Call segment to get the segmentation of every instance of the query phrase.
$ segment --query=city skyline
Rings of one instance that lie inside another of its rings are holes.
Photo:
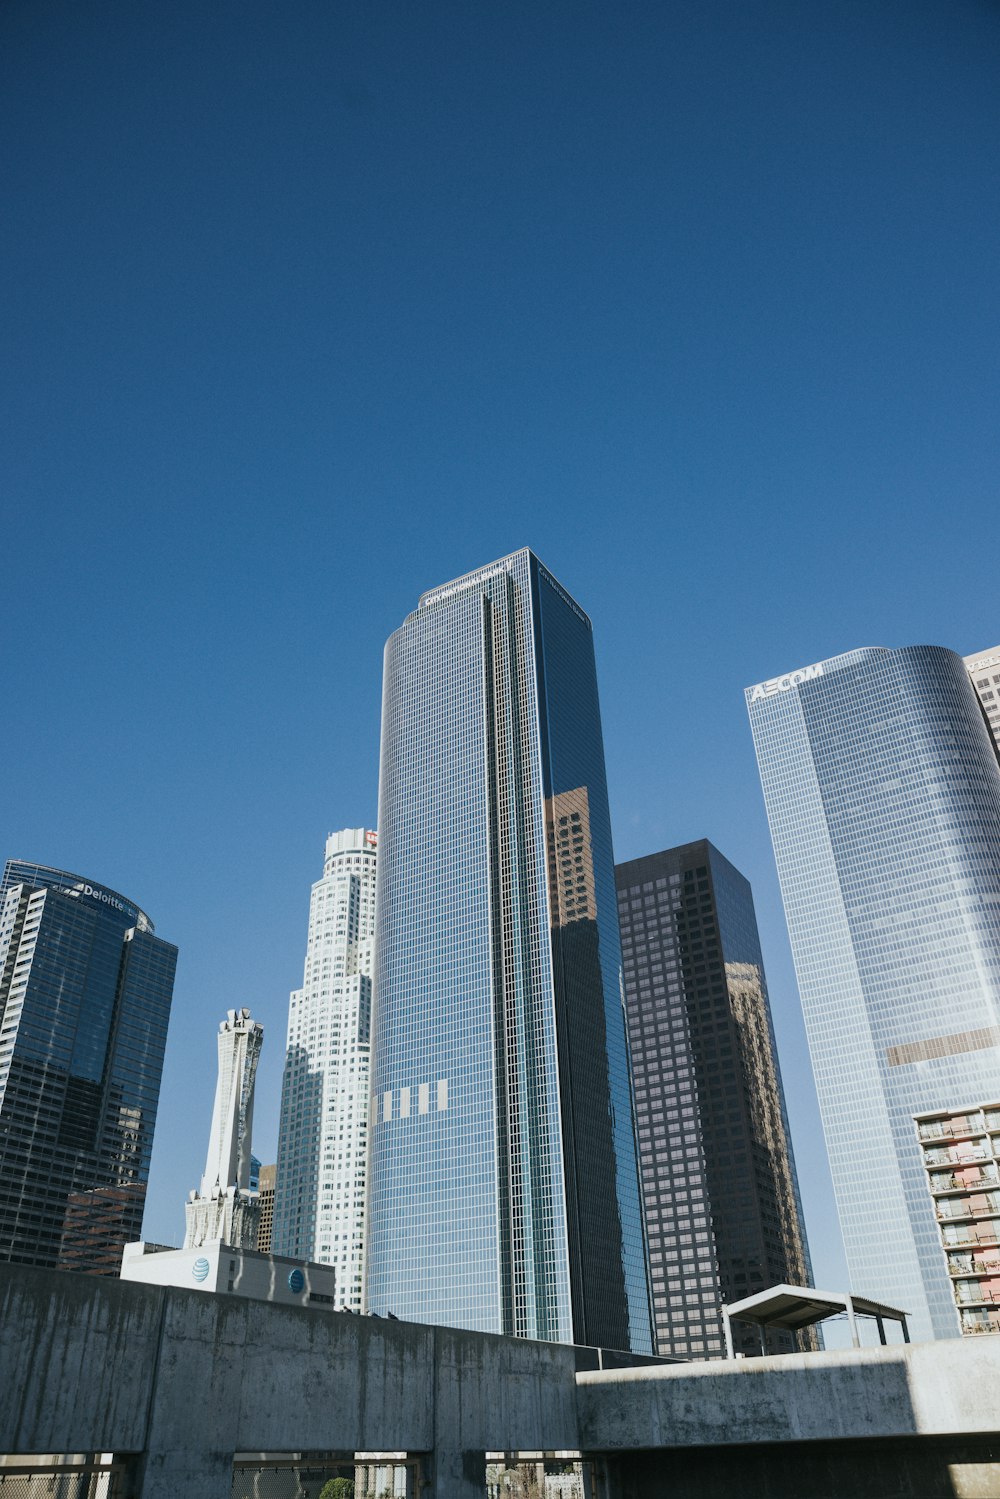
[[[836,1229],[837,1237],[833,1242],[829,1236],[829,1223],[827,1227],[827,1238],[820,1242],[819,1254],[820,1262],[838,1259],[840,1251],[839,1234],[839,1225],[835,1221],[832,1226]],[[792,679],[808,672],[809,668],[803,668],[784,676],[767,680],[757,686],[774,691],[778,689],[776,684],[783,683],[787,680],[791,683]],[[822,1146],[824,1158],[821,1164],[826,1167],[825,1146],[821,1137],[818,1142],[815,1136],[811,1142],[800,1130],[795,1142],[808,1154],[811,1144],[814,1154],[818,1143]],[[170,1213],[170,1207],[164,1197],[152,1205],[152,1210],[157,1216],[158,1223],[165,1224]],[[983,661],[992,662],[997,652],[987,653],[977,652],[964,658],[967,665],[971,667],[975,663],[982,665]],[[273,1095],[269,1101],[265,1096],[265,1109],[270,1101],[272,1113],[277,1113],[276,1102]],[[161,1229],[160,1236],[169,1238],[177,1236]],[[147,1236],[156,1237],[147,1226]],[[984,701],[983,707],[987,712],[990,705]],[[979,696],[982,697],[982,689],[980,686],[977,690]],[[644,854],[636,854],[634,858],[643,858]],[[846,1284],[846,1268],[842,1275]],[[271,1148],[276,1154],[276,1144]],[[829,1275],[825,1278],[830,1281]],[[980,682],[984,681],[980,676]]]
[[[836,1262],[840,1257],[840,1232],[839,1225],[831,1214],[826,1225],[826,1238],[820,1237],[819,1248],[819,1259],[821,1264],[830,1261]],[[176,1231],[172,1234],[167,1226],[169,1218],[176,1213],[176,1204],[172,1207],[165,1193],[150,1205],[150,1209],[155,1216],[153,1221],[161,1225],[158,1231],[160,1237],[170,1238],[176,1236]],[[796,1135],[793,1129],[794,1141],[800,1150],[807,1155],[811,1152],[816,1155],[818,1145],[823,1153],[820,1162],[821,1169],[826,1169],[826,1159],[825,1146],[821,1135],[814,1135],[811,1141],[801,1128]],[[272,1085],[270,1098],[266,1094],[263,1100],[265,1111],[269,1111],[273,1116],[277,1115],[277,1099]],[[984,657],[982,652],[977,652],[964,658],[968,665],[982,661]],[[276,1154],[277,1122],[275,1116],[272,1124],[272,1153]],[[798,1010],[797,990],[792,990],[796,1008]],[[197,1152],[197,1146],[188,1151],[192,1159]],[[157,1236],[147,1227],[146,1231],[152,1238]],[[771,684],[778,682],[782,678],[768,679]],[[991,659],[995,653],[987,653],[986,659]],[[645,857],[643,852],[633,856],[637,858]],[[764,874],[765,881],[769,872],[765,867]],[[846,1267],[842,1273],[846,1283]],[[170,1052],[168,1047],[167,1061],[170,1062]],[[831,1238],[831,1227],[834,1231],[835,1237]],[[785,935],[783,923],[781,935]],[[768,681],[759,685],[768,686]],[[830,1282],[830,1275],[825,1278]],[[280,1093],[280,1078],[278,1085]]]
[[[132,893],[181,947],[150,1180],[147,1233],[175,1242],[178,1205],[199,1176],[216,1077],[203,1041],[205,1014],[247,1004],[277,1038],[301,971],[304,901],[327,830],[375,820],[381,648],[423,585],[530,543],[595,618],[615,858],[709,837],[752,882],[817,1280],[842,1286],[844,1262],[742,688],[871,642],[932,642],[969,656],[997,641],[994,535],[997,456],[995,249],[1000,233],[993,144],[1000,134],[1000,32],[994,11],[971,0],[799,5],[595,8],[305,7],[287,16],[265,6],[37,6],[14,0],[0,14],[5,203],[16,229],[0,247],[10,306],[4,349],[3,523],[0,582],[16,645],[0,661],[5,708],[3,854],[89,871]],[[260,1062],[256,1124],[258,1154],[275,1161],[282,1047],[269,1045]]]

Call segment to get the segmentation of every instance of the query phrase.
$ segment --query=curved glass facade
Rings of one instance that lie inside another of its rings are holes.
[[[0,885],[0,1260],[118,1275],[123,1244],[140,1237],[177,951],[155,935],[149,918],[123,896],[68,872],[11,860]]]
[[[418,1320],[546,1339],[651,1351],[650,1314],[624,1013],[613,862],[591,626],[585,614],[529,551],[522,551],[427,594],[385,648],[366,1283],[369,1309]]]
[[[913,1120],[915,1114],[995,1095],[1000,1069],[1000,765],[962,659],[942,648],[860,649],[748,689],[746,694],[779,874],[852,1283],[857,1290],[908,1310],[915,1337],[958,1336],[958,1321]]]

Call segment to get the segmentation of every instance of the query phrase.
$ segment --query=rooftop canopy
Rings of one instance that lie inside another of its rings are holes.
[[[909,1342],[906,1312],[862,1296],[821,1291],[810,1288],[780,1284],[722,1308],[728,1356],[734,1357],[731,1330],[731,1319],[752,1323],[761,1328],[762,1347],[764,1351],[764,1330],[768,1327],[793,1330],[804,1328],[846,1312],[854,1346],[861,1346],[855,1318],[860,1315],[875,1318],[881,1343],[886,1343],[884,1320],[898,1321],[901,1325],[904,1341]]]

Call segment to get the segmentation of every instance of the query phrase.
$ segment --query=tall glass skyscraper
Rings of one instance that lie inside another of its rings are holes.
[[[1000,764],[964,663],[950,651],[934,647],[860,649],[753,686],[746,694],[786,912],[852,1283],[856,1289],[907,1309],[915,1337],[957,1336],[958,1322],[913,1116],[995,1096],[1000,1075]]]
[[[56,1266],[118,1276],[123,1245],[140,1237],[177,952],[177,948],[155,936],[150,918],[122,895],[70,873],[35,864],[8,861],[0,889],[0,1259],[46,1267]]]
[[[527,549],[428,592],[385,647],[366,1289],[369,1309],[410,1319],[544,1339],[651,1351],[651,1326],[623,996],[613,860],[591,623],[581,608]]]
[[[361,1311],[365,1180],[367,1150],[372,957],[374,936],[377,833],[356,827],[328,835],[322,878],[312,886],[303,986],[290,995],[287,1045],[282,1094],[271,1242],[273,1252],[337,1267],[337,1305]]]

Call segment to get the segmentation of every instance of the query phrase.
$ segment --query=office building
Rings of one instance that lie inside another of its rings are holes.
[[[272,1241],[275,1252],[336,1267],[339,1305],[361,1311],[369,1080],[369,1058],[377,835],[374,830],[354,827],[328,835],[322,877],[312,887],[303,986],[291,994],[280,1119]]]
[[[276,1164],[259,1166],[259,1216],[257,1245],[258,1251],[270,1253],[272,1246],[276,1169]]]
[[[218,1240],[231,1248],[256,1248],[260,1207],[257,1193],[251,1186],[253,1156],[251,1150],[255,1076],[263,1039],[263,1026],[252,1020],[249,1009],[229,1010],[218,1028],[218,1073],[206,1164],[199,1190],[191,1192],[185,1206],[186,1227],[185,1250]]]
[[[651,1328],[627,1043],[620,985],[620,951],[606,782],[591,623],[584,611],[527,549],[426,593],[386,646],[383,703],[367,1275],[368,1306],[403,1318],[541,1339],[651,1351]]]
[[[915,1116],[915,1123],[954,1298],[959,1329],[964,1336],[1000,1332],[1000,1100],[983,1105],[939,1110]]]
[[[952,1106],[956,1099],[995,1097],[1000,1069],[1000,763],[965,666],[959,656],[938,647],[860,649],[757,684],[746,693],[798,980],[853,1289],[909,1311],[914,1338],[957,1335],[954,1303],[913,1124],[914,1114]]]
[[[810,1267],[750,883],[706,839],[619,864],[616,869],[627,1013],[635,1089],[640,1163],[650,1256],[657,1353],[709,1359],[727,1356],[721,1306],[776,1284],[810,1285]],[[759,1335],[752,1327],[735,1327],[738,1351],[760,1353]],[[795,1333],[774,1332],[768,1346],[775,1352],[793,1351]],[[815,1347],[815,1334],[803,1334],[805,1347]]]
[[[976,655],[965,657],[965,663],[986,717],[995,746],[1000,755],[1000,646]]]
[[[124,1243],[140,1235],[177,953],[176,947],[155,936],[153,923],[135,904],[108,888],[65,871],[19,861],[9,861],[0,888],[0,1259],[44,1267],[62,1266],[98,1274],[116,1275]]]

